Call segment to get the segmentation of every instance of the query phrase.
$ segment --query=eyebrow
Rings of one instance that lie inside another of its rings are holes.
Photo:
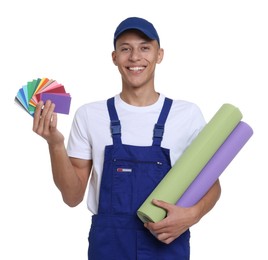
[[[139,43],[139,45],[150,44],[152,44],[150,43],[154,40],[149,40],[151,41],[144,41]],[[119,45],[120,46],[127,45],[131,45],[131,44],[127,42],[124,42]]]

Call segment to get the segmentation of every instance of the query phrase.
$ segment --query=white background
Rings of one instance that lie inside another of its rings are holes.
[[[267,1],[253,0],[197,1],[144,1],[102,0],[94,1],[78,0],[74,1],[66,0],[23,0],[2,1],[0,4],[0,25],[1,121],[1,130],[0,217],[0,259],[7,260],[23,259],[32,260],[54,259],[75,260],[87,260],[87,239],[91,216],[84,201],[77,208],[70,208],[63,203],[60,195],[52,180],[48,150],[44,140],[32,132],[32,118],[12,102],[19,88],[30,80],[40,77],[52,78],[63,84],[72,97],[71,112],[69,116],[59,114],[59,127],[67,139],[75,110],[84,103],[107,98],[119,92],[121,88],[119,74],[111,59],[113,33],[119,22],[129,16],[141,16],[153,22],[159,33],[162,47],[166,50],[164,60],[157,68],[156,85],[157,90],[175,99],[186,99],[198,104],[208,121],[223,103],[231,103],[239,108],[244,115],[243,120],[253,127],[254,134],[248,142],[221,176],[222,196],[215,208],[192,228],[192,260],[207,260],[268,259],[267,246],[267,150],[267,135],[268,33],[268,15]]]

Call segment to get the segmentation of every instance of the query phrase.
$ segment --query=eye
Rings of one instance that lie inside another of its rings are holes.
[[[121,52],[126,52],[130,51],[130,48],[128,47],[123,47],[119,50],[121,50]]]
[[[146,51],[150,50],[150,47],[148,46],[144,46],[140,49],[142,49],[142,51]]]

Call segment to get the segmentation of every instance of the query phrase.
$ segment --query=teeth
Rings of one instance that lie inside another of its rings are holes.
[[[145,68],[143,67],[129,67],[129,70],[135,71],[142,70]]]

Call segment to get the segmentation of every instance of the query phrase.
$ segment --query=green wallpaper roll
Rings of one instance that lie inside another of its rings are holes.
[[[226,139],[242,118],[242,114],[238,108],[230,104],[223,104],[212,118],[204,127],[198,135],[186,149],[179,159],[178,159],[170,170],[140,207],[137,212],[138,217],[144,222],[158,222],[166,217],[166,211],[163,209],[152,204],[153,198],[170,203],[175,204],[183,194],[206,164]]]

